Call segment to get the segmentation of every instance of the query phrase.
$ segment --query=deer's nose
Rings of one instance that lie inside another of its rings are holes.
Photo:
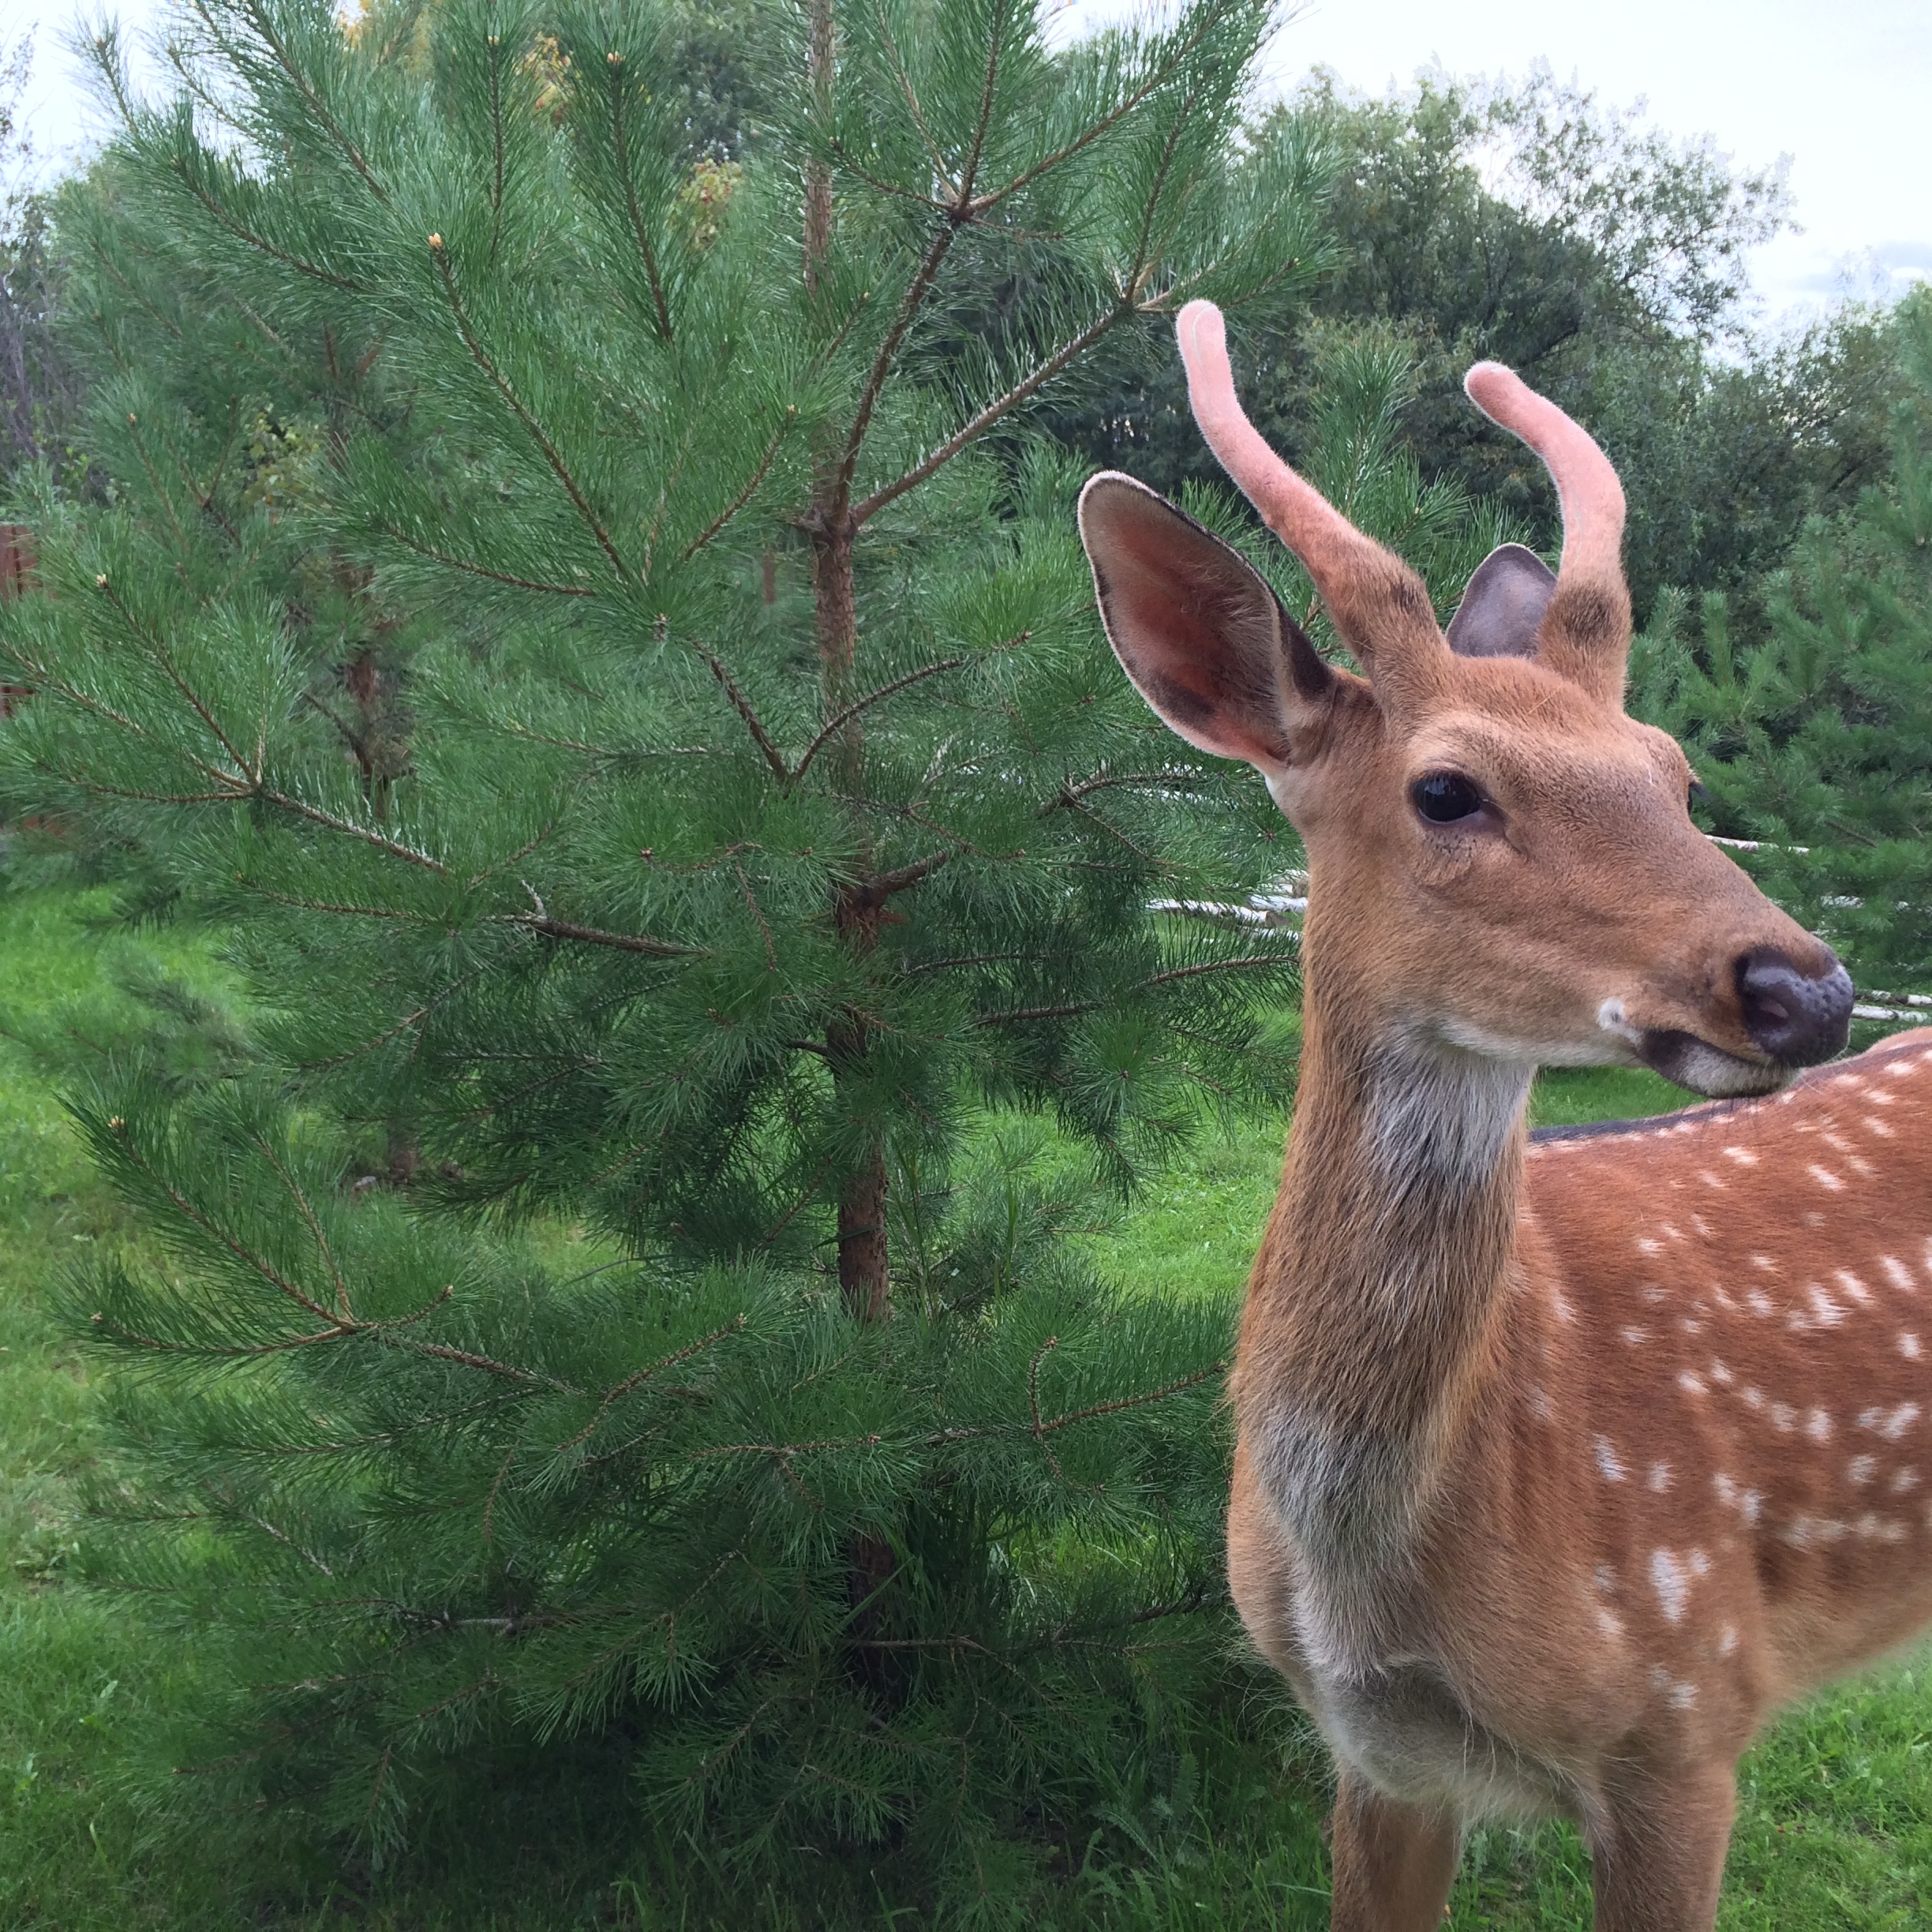
[[[1736,984],[1746,1027],[1753,1041],[1771,1059],[1789,1066],[1810,1065],[1825,1060],[1841,1050],[1847,1042],[1854,993],[1850,977],[1836,957],[1827,953],[1829,965],[1821,975],[1803,974],[1788,957],[1773,948],[1755,947],[1736,962]]]

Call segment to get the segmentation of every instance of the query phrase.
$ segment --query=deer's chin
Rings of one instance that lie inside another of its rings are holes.
[[[1635,1043],[1639,1058],[1661,1076],[1703,1097],[1717,1099],[1765,1095],[1780,1090],[1793,1079],[1799,1069],[1764,1060],[1748,1060],[1718,1048],[1691,1034],[1667,1029],[1642,1029]]]

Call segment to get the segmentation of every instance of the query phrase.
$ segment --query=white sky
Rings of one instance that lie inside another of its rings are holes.
[[[1932,277],[1932,4],[1925,0],[1311,0],[1277,36],[1268,64],[1271,87],[1286,92],[1312,66],[1327,65],[1352,87],[1376,92],[1436,63],[1453,74],[1521,74],[1539,58],[1619,106],[1646,97],[1656,124],[1682,137],[1709,133],[1742,164],[1765,163],[1788,152],[1802,235],[1783,237],[1758,253],[1754,275],[1771,317],[1813,305],[1848,286],[1858,294],[1898,294],[1913,277]],[[77,154],[99,131],[61,39],[81,9],[75,0],[0,0],[0,43],[37,28],[38,51],[26,119],[45,167]],[[164,0],[96,0],[86,11],[117,13],[130,41],[163,10]],[[1061,0],[1072,23],[1095,23],[1140,10],[1128,0]]]

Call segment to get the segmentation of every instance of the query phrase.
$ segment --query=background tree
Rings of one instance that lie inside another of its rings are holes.
[[[1755,336],[1743,265],[1749,249],[1786,224],[1789,205],[1778,170],[1737,170],[1705,142],[1677,143],[1541,70],[1520,82],[1492,84],[1425,77],[1413,92],[1365,98],[1318,71],[1279,112],[1316,122],[1337,158],[1330,204],[1338,255],[1304,316],[1253,335],[1243,384],[1268,433],[1298,462],[1310,459],[1311,414],[1325,333],[1376,324],[1410,346],[1415,373],[1400,439],[1426,479],[1452,482],[1554,545],[1556,507],[1541,469],[1470,410],[1460,388],[1463,372],[1483,357],[1503,361],[1593,429],[1617,461],[1631,506],[1627,559],[1640,616],[1664,586],[1741,590],[1780,561],[1807,516],[1848,507],[1885,466],[1892,390],[1877,316],[1844,309],[1795,339]],[[1076,446],[1166,485],[1208,474],[1172,369],[1119,358],[1107,385],[1059,421]]]
[[[1855,507],[1807,522],[1786,562],[1742,597],[1666,598],[1633,657],[1633,703],[1687,741],[1707,791],[1711,824],[1722,834],[1766,842],[1748,861],[1772,892],[1839,946],[1862,986],[1900,994],[1932,993],[1932,298],[1919,290],[1881,325],[1880,340],[1900,395],[1892,417],[1889,473],[1864,490]]]

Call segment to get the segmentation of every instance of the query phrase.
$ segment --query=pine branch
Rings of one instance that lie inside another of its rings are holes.
[[[747,727],[770,769],[782,784],[789,784],[797,774],[790,769],[752,706],[739,690],[721,660],[708,652],[698,651]]]
[[[788,405],[785,418],[781,421],[749,481],[710,524],[687,545],[680,555],[680,561],[687,562],[710,543],[732,522],[752,498],[771,467],[796,414],[796,405]]]
[[[1005,395],[990,403],[928,457],[892,482],[873,492],[852,508],[849,517],[853,528],[861,526],[880,510],[925,481],[992,426],[1026,400],[1105,335],[1116,324],[1136,311],[1136,304],[1124,299],[1050,355]]]
[[[466,348],[538,447],[587,526],[622,579],[629,580],[628,569],[552,440],[481,346],[474,332],[455,285],[448,253],[439,234],[429,237],[429,247],[442,282],[451,310]]]
[[[628,219],[645,267],[655,313],[655,324],[660,339],[668,344],[672,339],[672,324],[655,253],[646,229],[631,170],[623,121],[624,56],[613,49],[605,55],[610,92],[610,109],[616,165],[624,189]]]
[[[649,957],[691,958],[711,957],[711,949],[683,945],[642,935],[612,932],[551,917],[545,913],[492,915],[495,922],[516,926],[556,939],[623,949]]]
[[[575,597],[590,597],[601,594],[593,588],[532,579],[489,567],[440,552],[391,526],[384,526],[380,534],[402,547],[440,564],[464,573],[530,591]]]
[[[387,206],[389,197],[369,167],[359,150],[324,106],[305,75],[298,68],[280,36],[274,31],[273,16],[256,0],[250,0],[245,9],[250,24],[308,107],[312,114],[348,158],[354,169],[378,202]],[[204,0],[196,0],[196,9],[212,28]]]
[[[803,777],[821,749],[839,734],[850,721],[874,703],[930,676],[959,668],[971,661],[968,657],[960,656],[930,663],[881,687],[842,708],[826,725],[803,752],[797,766],[788,775],[792,781]],[[1021,641],[1032,634],[1021,633]]]

